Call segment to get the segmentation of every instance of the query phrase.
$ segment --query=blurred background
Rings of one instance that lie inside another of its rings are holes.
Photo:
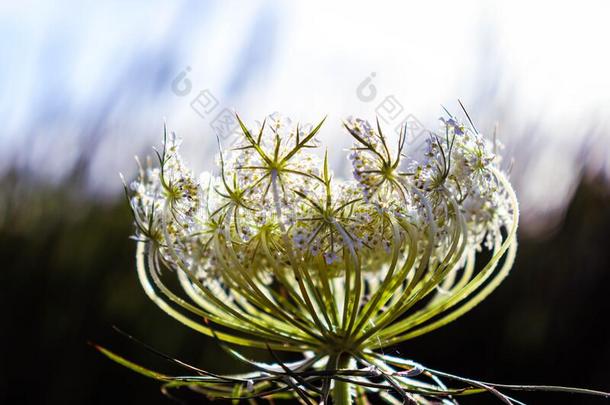
[[[601,0],[558,3],[514,1],[494,5],[484,1],[436,2],[285,2],[261,0],[245,2],[225,1],[0,2],[0,114],[3,124],[0,133],[0,311],[0,403],[46,404],[173,403],[159,392],[158,385],[101,357],[87,342],[93,341],[163,371],[172,368],[112,330],[114,324],[164,352],[213,371],[234,371],[240,367],[218,349],[214,341],[178,325],[147,300],[135,277],[131,219],[117,173],[134,176],[134,154],[145,155],[161,142],[163,122],[184,138],[186,159],[197,169],[211,168],[218,141],[227,146],[235,140],[235,110],[250,124],[277,110],[305,124],[329,116],[320,137],[329,147],[336,173],[347,173],[344,149],[351,143],[340,127],[345,116],[377,117],[390,131],[406,123],[414,141],[423,127],[435,128],[443,106],[460,116],[460,98],[479,130],[504,142],[505,167],[510,170],[521,204],[520,250],[511,276],[486,302],[449,326],[394,348],[395,352],[437,369],[479,379],[507,383],[571,385],[610,391],[610,106],[609,5]],[[578,404],[605,401],[562,394],[516,394],[529,403]],[[464,403],[490,403],[485,396]],[[252,356],[264,360],[268,354],[252,352]]]

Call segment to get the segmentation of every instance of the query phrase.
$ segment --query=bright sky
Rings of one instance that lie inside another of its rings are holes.
[[[340,150],[349,144],[340,127],[340,120],[348,115],[385,116],[391,129],[408,116],[415,117],[424,125],[434,129],[443,105],[458,113],[457,99],[462,99],[480,130],[491,134],[497,121],[499,138],[507,145],[505,153],[514,159],[513,174],[526,220],[555,215],[566,204],[583,170],[610,172],[610,55],[608,50],[610,3],[602,1],[556,2],[511,1],[498,4],[482,1],[411,2],[317,1],[228,1],[194,2],[69,2],[4,2],[0,7],[0,111],[5,125],[0,134],[0,173],[13,165],[52,181],[60,181],[82,152],[89,154],[91,191],[113,193],[119,191],[118,171],[130,173],[132,156],[159,142],[164,116],[170,128],[184,136],[190,161],[207,168],[216,148],[216,134],[210,125],[223,110],[235,111],[251,122],[277,110],[305,123],[329,116],[321,138],[330,148],[338,172],[345,161]]]

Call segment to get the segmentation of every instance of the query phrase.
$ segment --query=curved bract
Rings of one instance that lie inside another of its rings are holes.
[[[389,359],[375,351],[436,329],[456,319],[483,300],[507,275],[515,258],[518,206],[512,187],[500,167],[495,143],[452,117],[442,118],[439,131],[426,133],[426,142],[418,151],[407,147],[406,127],[392,143],[379,126],[360,119],[347,119],[343,125],[353,142],[349,157],[353,170],[353,179],[339,179],[331,173],[326,156],[318,158],[316,136],[324,121],[308,132],[284,118],[273,116],[252,130],[240,121],[243,137],[236,147],[219,152],[217,173],[194,176],[179,156],[179,140],[166,132],[158,166],[140,167],[140,178],[127,188],[136,225],[138,276],[148,296],[165,312],[187,326],[227,344],[311,354],[299,366],[276,365],[283,382],[250,376],[238,381],[251,381],[250,392],[259,393],[271,384],[304,398],[327,397],[332,385],[336,404],[350,402],[355,392],[388,390],[423,402],[425,397],[445,397],[486,389],[481,387],[450,391],[437,377],[426,370],[430,382],[418,382],[411,376],[425,371],[407,362]],[[222,380],[201,382],[190,380],[211,395],[240,396],[222,391]],[[346,371],[365,364],[374,375]],[[180,290],[170,289],[169,277],[178,277]],[[392,366],[403,367],[401,375]]]

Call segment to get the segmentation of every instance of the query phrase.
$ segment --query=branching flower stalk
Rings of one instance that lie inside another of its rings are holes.
[[[169,359],[187,368],[191,376],[170,376],[148,370],[100,347],[105,354],[124,365],[165,383],[165,389],[186,386],[213,398],[247,399],[296,398],[302,403],[366,404],[371,396],[390,403],[455,403],[459,396],[482,392],[489,392],[505,403],[520,403],[500,392],[501,388],[534,389],[526,386],[502,386],[465,379],[430,369],[411,361],[386,355],[384,349],[429,332],[451,322],[485,299],[507,275],[515,258],[518,206],[512,187],[500,168],[496,145],[452,116],[442,119],[439,132],[430,132],[423,150],[408,150],[406,129],[393,145],[379,127],[361,119],[347,119],[343,126],[354,141],[349,155],[354,179],[338,179],[329,168],[327,155],[322,159],[311,150],[319,147],[316,138],[324,120],[307,134],[287,119],[272,115],[258,128],[250,129],[239,119],[243,136],[237,147],[219,153],[217,174],[205,173],[196,178],[179,155],[180,139],[165,131],[163,149],[157,153],[158,165],[140,166],[139,179],[126,188],[136,225],[138,277],[146,293],[164,312],[192,329],[215,338],[225,350],[254,368],[250,374],[221,376]],[[257,363],[240,354],[234,346],[267,349],[277,361],[274,365]],[[303,360],[290,364],[280,361],[276,352],[302,353]],[[166,279],[176,276],[183,291],[173,291]],[[486,262],[477,264],[482,250],[491,251]],[[447,380],[458,385],[449,388]]]

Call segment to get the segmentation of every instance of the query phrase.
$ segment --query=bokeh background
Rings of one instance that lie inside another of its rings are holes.
[[[114,324],[164,352],[213,371],[233,371],[241,368],[212,341],[172,321],[145,298],[135,277],[131,219],[117,173],[134,176],[133,154],[146,155],[160,142],[164,121],[184,138],[187,159],[198,169],[211,168],[219,139],[224,146],[235,140],[230,115],[237,110],[250,123],[278,110],[305,124],[329,116],[320,138],[328,145],[336,173],[347,173],[344,152],[350,141],[340,128],[340,120],[347,115],[376,116],[391,130],[407,120],[414,127],[434,128],[443,106],[459,115],[458,98],[464,103],[479,130],[503,141],[505,161],[521,202],[520,250],[511,276],[489,299],[453,324],[391,350],[440,370],[496,382],[582,386],[610,391],[610,57],[608,51],[610,6],[604,1],[554,2],[375,2],[183,1],[81,2],[60,0],[51,2],[0,2],[0,256],[0,403],[43,404],[174,403],[160,393],[158,385],[101,357],[87,342],[100,343],[151,366],[170,371],[171,367],[113,331]],[[521,393],[515,396],[535,404],[601,403],[605,401],[568,395]],[[465,403],[490,403],[490,398],[482,397]],[[251,352],[252,357],[266,359],[266,353]]]

